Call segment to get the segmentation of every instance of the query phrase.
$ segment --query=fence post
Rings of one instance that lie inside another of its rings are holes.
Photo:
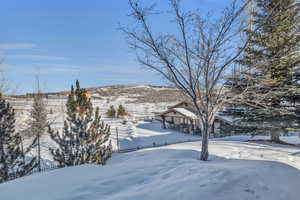
[[[120,151],[119,140],[118,132],[118,128],[116,126],[116,130],[117,142],[117,151],[119,152]]]
[[[20,140],[21,138],[21,144],[22,158],[23,163],[25,166],[25,159],[24,148],[23,139],[21,136]]]
[[[37,137],[38,142],[37,140],[38,144],[37,143],[38,146],[38,171],[41,172],[41,150],[40,146],[41,148],[40,143],[40,133],[38,133],[38,139]]]

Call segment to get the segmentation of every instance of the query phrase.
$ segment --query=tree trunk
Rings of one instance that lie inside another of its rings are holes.
[[[190,128],[191,128],[190,132],[193,136],[194,134],[194,121],[192,120],[190,120],[190,124],[191,124]]]
[[[275,142],[279,143],[280,141],[280,129],[276,128],[272,129],[271,130],[271,134],[270,132],[271,137],[271,141],[274,142]]]
[[[207,161],[208,159],[209,154],[208,151],[208,139],[210,131],[210,129],[208,123],[203,125],[202,141],[202,147],[201,151],[200,160]]]

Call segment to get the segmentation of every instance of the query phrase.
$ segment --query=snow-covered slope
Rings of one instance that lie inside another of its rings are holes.
[[[226,159],[216,155],[222,155],[222,150],[230,155],[231,150],[239,148],[231,145],[234,142],[212,142],[211,149],[214,155],[209,162],[202,162],[198,160],[199,152],[195,149],[199,149],[199,142],[179,144],[166,147],[147,150],[124,154],[115,154],[106,166],[100,166],[88,165],[61,169],[22,178],[0,185],[0,199],[11,200],[100,200],[151,200],[155,199],[172,200],[197,200],[201,199],[218,200],[252,200],[256,199],[265,200],[299,200],[300,194],[299,186],[300,184],[300,171],[286,164],[272,161],[243,160],[233,159]],[[244,151],[251,150],[245,144]],[[236,143],[242,146],[244,143]],[[235,156],[235,150],[231,152]],[[259,147],[254,151],[259,151]]]
[[[168,106],[173,105],[184,99],[180,91],[173,87],[159,86],[149,86],[145,85],[131,86],[119,85],[121,86],[106,86],[94,88],[87,88],[87,92],[91,95],[91,99],[94,106],[99,108],[102,115],[106,113],[110,106],[114,106],[116,107],[122,104],[131,116],[153,116],[155,112],[161,112],[166,110]],[[65,106],[67,99],[68,91],[63,92],[51,93],[44,93],[46,98],[44,99],[49,109],[53,115],[52,117],[58,122],[63,120],[63,114],[65,111]],[[32,93],[27,95],[12,96],[8,98],[9,101],[16,111],[18,116],[24,117],[31,108],[33,102]]]

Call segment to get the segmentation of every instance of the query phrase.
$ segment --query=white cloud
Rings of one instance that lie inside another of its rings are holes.
[[[35,55],[7,55],[6,57],[9,59],[23,59],[35,61],[60,61],[67,60],[67,58],[63,57],[55,56],[51,56]]]
[[[4,43],[0,44],[0,50],[29,50],[38,48],[39,47],[35,44],[29,43]]]

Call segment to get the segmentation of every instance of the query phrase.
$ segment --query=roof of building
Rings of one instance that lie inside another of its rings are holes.
[[[170,109],[181,106],[183,104],[188,104],[188,102],[186,101],[182,101],[172,106],[167,107]]]
[[[179,107],[177,106],[181,106],[183,104],[187,104],[186,100],[173,106],[169,107],[169,109],[163,112],[158,114],[159,115],[161,116],[167,114],[167,113],[176,112],[188,118],[193,119],[199,119],[195,113],[190,111],[185,108]],[[217,115],[216,118],[217,119],[229,124],[233,124],[234,122],[238,120],[238,118],[232,118],[231,116]]]
[[[197,115],[190,111],[184,108],[175,108],[171,109],[189,118],[194,119],[198,119]]]
[[[193,119],[198,119],[197,115],[194,113],[184,108],[171,108],[164,112],[159,114],[161,116],[172,112],[176,112],[188,118]]]
[[[224,122],[229,123],[227,124],[232,124],[239,120],[239,118],[234,118],[230,116],[218,115],[217,114],[215,118],[223,121]]]

